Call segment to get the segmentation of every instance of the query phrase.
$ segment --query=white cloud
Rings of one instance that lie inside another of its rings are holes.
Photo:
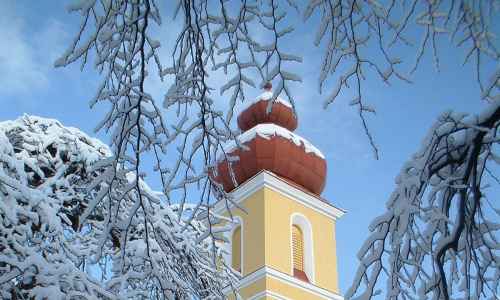
[[[49,19],[37,28],[30,28],[25,21],[26,14],[20,11],[14,2],[4,1],[0,1],[0,94],[12,95],[32,93],[47,87],[49,83],[49,73],[52,68],[55,57],[57,52],[61,53],[62,41],[66,36],[61,23],[53,19]]]

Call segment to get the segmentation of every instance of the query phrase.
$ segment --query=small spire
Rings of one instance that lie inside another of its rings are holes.
[[[264,90],[269,91],[273,90],[272,89],[272,84],[271,82],[267,82],[264,86]]]

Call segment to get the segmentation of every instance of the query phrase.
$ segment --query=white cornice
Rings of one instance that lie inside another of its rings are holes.
[[[250,195],[263,187],[267,187],[288,197],[306,206],[335,220],[341,217],[346,212],[322,200],[318,197],[304,191],[290,184],[269,171],[263,170],[248,180],[240,186],[230,193],[236,203],[239,203]],[[215,204],[215,209],[216,213],[222,213],[226,207],[224,203],[220,202]]]
[[[267,277],[275,279],[287,284],[303,290],[310,293],[314,294],[325,299],[341,300],[345,299],[342,296],[307,282],[301,280],[272,268],[265,266],[252,273],[241,279],[236,289],[241,289],[263,278]],[[248,299],[257,299],[262,296],[269,295],[276,297],[278,299],[288,299],[285,297],[280,295],[275,292],[271,291],[262,291]],[[229,294],[231,291],[228,286],[224,291],[225,294]]]
[[[283,300],[293,300],[291,299],[274,292],[266,290],[258,293],[250,297],[248,300],[270,299]]]

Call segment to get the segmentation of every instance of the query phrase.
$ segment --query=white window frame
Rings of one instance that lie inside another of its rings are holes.
[[[234,221],[234,225],[230,231],[228,231],[226,237],[229,243],[224,243],[223,249],[228,253],[224,255],[224,259],[233,270],[240,275],[244,274],[244,247],[243,249],[244,243],[244,223],[240,216],[233,216]],[[233,236],[234,232],[239,225],[240,229],[240,252],[241,250],[240,257],[241,261],[240,262],[240,266],[241,270],[240,271],[233,269],[232,262],[232,256]]]
[[[289,228],[290,242],[291,266],[291,274],[293,277],[293,247],[292,226],[295,225],[301,229],[303,237],[304,254],[304,271],[307,276],[308,280],[313,284],[315,283],[315,275],[314,264],[315,260],[314,258],[313,235],[313,231],[312,226],[309,220],[303,215],[299,213],[293,213],[290,218],[290,224]]]

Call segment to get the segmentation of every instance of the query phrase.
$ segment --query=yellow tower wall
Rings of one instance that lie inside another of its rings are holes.
[[[284,195],[269,188],[264,188],[265,208],[265,239],[266,245],[272,245],[265,248],[266,265],[279,271],[293,276],[292,264],[291,237],[291,218],[294,213],[303,215],[311,224],[312,229],[314,276],[314,282],[313,284],[329,290],[338,293],[338,281],[336,251],[335,234],[335,222],[330,218],[312,209],[307,207]]]
[[[232,215],[240,219],[242,224],[242,284],[238,290],[243,299],[341,299],[338,282],[335,229],[335,219],[344,213],[336,208],[332,209],[336,213],[326,213],[320,208],[330,204],[313,202],[322,200],[307,195],[278,178],[273,174],[264,171],[259,175],[265,179],[260,184],[257,179],[251,180],[240,187],[244,192],[235,193],[235,199],[246,211],[236,208],[232,208]],[[314,278],[308,278],[311,282],[307,283],[293,277],[291,241],[292,215],[300,215],[309,222],[311,229]],[[276,188],[271,184],[264,184],[267,179],[281,188]],[[307,198],[313,205],[305,203],[300,197]],[[235,299],[233,295],[228,290],[228,299]],[[221,213],[224,207],[219,207]],[[249,188],[246,184],[254,186]],[[228,216],[227,212],[223,213]]]
[[[242,220],[242,239],[243,243],[242,252],[242,275],[245,276],[259,269],[265,265],[265,223],[265,197],[264,190],[259,190],[252,194],[241,202],[240,205],[244,207],[245,211],[236,208],[232,210],[232,215]],[[224,214],[228,217],[228,212]]]

